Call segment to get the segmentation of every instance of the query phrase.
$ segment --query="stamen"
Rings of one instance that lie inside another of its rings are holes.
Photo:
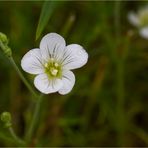
[[[45,67],[48,68],[48,63],[45,63]]]
[[[53,68],[51,68],[50,71],[52,75],[56,76],[58,72],[58,70]]]
[[[55,63],[54,66],[57,67],[60,65],[57,63]]]

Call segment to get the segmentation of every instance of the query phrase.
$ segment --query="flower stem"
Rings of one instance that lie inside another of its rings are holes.
[[[25,146],[25,142],[16,135],[12,127],[9,127],[8,129],[11,135],[16,142],[17,143],[21,145],[21,146]]]
[[[121,3],[121,0],[117,1],[119,0],[115,1],[115,7],[114,12],[115,20],[114,24],[115,22],[115,34],[117,42],[118,44],[118,42],[120,38],[119,38],[121,33],[120,28],[121,30],[120,25],[121,27],[120,17],[121,13],[120,15],[121,12],[120,11],[121,5],[120,7]]]
[[[116,79],[117,85],[116,83],[117,91],[117,100],[118,98],[117,107],[117,117],[118,121],[117,126],[118,139],[117,142],[118,146],[123,146],[124,144],[125,132],[124,109],[124,91],[124,65],[125,61],[124,56],[124,51],[121,53],[119,53],[118,49],[120,45],[121,39],[121,24],[120,20],[121,14],[121,0],[117,1],[115,1],[115,9],[114,13],[115,19],[115,27],[116,45],[116,50],[117,48],[115,55],[116,53]]]
[[[75,14],[70,14],[70,15],[65,24],[61,32],[61,35],[62,33],[64,37],[68,37],[67,36],[69,32],[72,27],[73,23],[74,25],[75,17],[76,17]]]
[[[23,75],[22,73],[16,64],[13,58],[14,57],[10,57],[9,59],[14,68],[17,72],[20,77],[28,89],[29,89],[33,96],[37,98],[38,96],[38,94],[37,94],[29,83]]]
[[[39,119],[39,115],[41,104],[43,99],[43,95],[40,95],[38,98],[37,102],[36,103],[35,110],[33,115],[32,120],[29,127],[28,131],[26,135],[26,139],[29,143],[33,135],[33,133],[36,127],[37,120]]]
[[[26,140],[29,142],[33,135],[33,133],[35,129],[39,114],[41,104],[43,95],[40,95],[40,96],[36,93],[32,87],[28,82],[25,77],[24,77],[22,73],[16,64],[13,58],[14,57],[10,57],[9,59],[14,68],[17,72],[22,80],[26,86],[30,91],[34,97],[38,99],[36,103],[35,109],[31,123],[28,131],[26,135]],[[14,139],[18,139],[16,135],[14,134],[13,129],[10,129],[11,133],[12,134],[14,135],[12,136],[16,138]]]

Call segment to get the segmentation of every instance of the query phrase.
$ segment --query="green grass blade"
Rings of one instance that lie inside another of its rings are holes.
[[[56,8],[57,2],[51,1],[45,1],[42,8],[40,16],[39,21],[36,32],[36,41],[40,36],[41,34],[48,22],[55,8]]]

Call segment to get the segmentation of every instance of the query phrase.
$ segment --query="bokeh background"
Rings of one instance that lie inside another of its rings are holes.
[[[44,2],[42,1],[0,1],[0,31],[8,35],[9,40],[9,44],[12,49],[14,59],[19,66],[22,56],[29,50],[38,46],[41,39],[44,35],[50,32],[56,32],[62,35],[68,44],[77,43],[83,46],[89,54],[89,60],[87,64],[80,69],[74,70],[76,77],[76,83],[72,91],[68,95],[62,96],[57,93],[46,95],[42,104],[42,108],[38,120],[38,127],[29,146],[57,146],[74,146],[72,147],[81,146],[107,146],[135,146],[137,147],[148,146],[148,41],[140,36],[137,29],[128,22],[127,15],[132,10],[137,10],[141,7],[147,5],[148,1],[56,1],[48,4],[51,11],[47,11],[50,17],[47,23],[43,28],[43,30],[36,41],[36,32]],[[0,52],[0,112],[7,111],[11,112],[13,120],[13,128],[19,137],[23,137],[31,120],[34,107],[34,102],[31,98],[31,94],[23,83],[18,75],[2,52]],[[16,145],[6,129],[0,121],[0,147]],[[33,76],[28,74],[23,72],[26,77],[33,86]]]

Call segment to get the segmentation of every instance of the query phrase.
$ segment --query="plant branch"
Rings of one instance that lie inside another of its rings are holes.
[[[21,145],[21,146],[25,146],[25,142],[16,135],[12,127],[9,127],[8,129],[12,137],[16,142],[17,143]]]
[[[40,97],[38,97],[38,99],[36,103],[35,110],[33,115],[32,120],[29,127],[28,132],[26,134],[25,138],[29,143],[33,135],[33,133],[36,127],[37,121],[39,119],[39,115],[41,104],[43,99],[43,95],[40,95]]]

